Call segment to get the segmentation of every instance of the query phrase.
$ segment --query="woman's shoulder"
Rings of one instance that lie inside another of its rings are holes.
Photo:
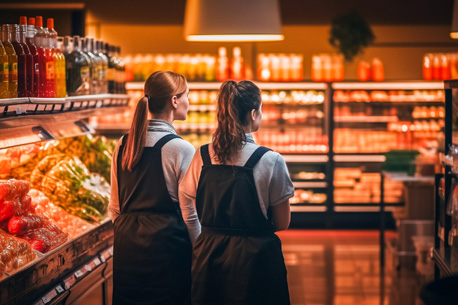
[[[266,146],[261,146],[257,144],[253,143],[248,143],[245,147],[248,151],[250,155],[256,150],[260,147],[263,147],[268,149],[262,157],[259,162],[263,164],[269,163],[270,164],[275,164],[279,158],[282,158],[282,155]]]
[[[192,144],[185,140],[180,137],[177,137],[177,138],[170,140],[166,145],[168,149],[169,147],[171,151],[173,151],[178,154],[184,153],[189,154],[191,153],[194,154],[195,150],[194,146]]]

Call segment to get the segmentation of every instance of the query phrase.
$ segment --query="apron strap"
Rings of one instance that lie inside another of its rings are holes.
[[[252,169],[258,162],[262,157],[264,154],[271,150],[271,149],[261,146],[260,145],[250,157],[244,166],[244,167]]]
[[[158,141],[156,143],[153,147],[156,148],[160,149],[159,150],[167,143],[171,140],[177,138],[181,138],[181,137],[175,134],[168,134],[164,136]]]
[[[201,156],[203,161],[203,165],[206,166],[210,166],[212,165],[211,160],[209,153],[209,144],[204,144],[206,145],[201,146],[200,152],[201,150]]]

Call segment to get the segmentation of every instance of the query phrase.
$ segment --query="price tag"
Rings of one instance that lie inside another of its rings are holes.
[[[51,300],[57,296],[57,293],[54,289],[52,290],[47,294],[43,297],[42,298],[43,303],[46,304],[50,302]]]
[[[59,285],[54,289],[60,294],[65,291],[64,290],[61,286],[62,285]]]
[[[93,263],[96,265],[94,266],[98,266],[102,263],[101,262],[99,258],[95,258],[93,261]]]
[[[3,113],[5,109],[5,107],[4,106],[0,106],[0,113]]]
[[[93,262],[89,263],[89,264],[85,266],[85,269],[89,272],[91,272],[96,266],[94,262]]]
[[[48,104],[47,106],[46,104],[45,111],[52,111],[54,106],[53,104]]]
[[[44,111],[46,107],[47,106],[43,104],[39,104],[37,108],[37,111]]]
[[[101,260],[102,262],[106,262],[106,260],[103,254],[101,254]]]
[[[102,107],[103,103],[103,101],[97,101],[96,108],[98,108]]]
[[[64,285],[67,290],[71,288],[75,282],[75,277],[76,276],[72,275],[71,276],[64,280]]]
[[[112,257],[113,253],[113,247],[110,247],[108,250],[108,251]]]
[[[74,102],[73,104],[73,108],[80,108],[81,106],[81,102]]]
[[[96,101],[90,101],[89,103],[89,107],[94,107],[96,105]]]
[[[81,278],[79,277],[85,276],[83,275],[87,272],[85,272],[85,268],[83,268],[75,272],[75,274],[74,274],[76,278]]]

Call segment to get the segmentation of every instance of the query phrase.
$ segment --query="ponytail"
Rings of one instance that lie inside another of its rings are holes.
[[[148,97],[144,95],[139,101],[136,107],[128,137],[123,151],[122,164],[122,169],[132,171],[132,169],[139,161],[142,155],[144,146],[146,141],[146,136],[148,124]]]
[[[246,142],[246,137],[244,129],[246,123],[247,116],[253,109],[258,110],[261,103],[261,97],[259,88],[252,81],[242,81],[238,83],[232,80],[224,82],[221,86],[218,98],[218,105],[217,116],[218,126],[212,138],[213,147],[217,158],[219,162],[224,163],[228,161],[240,151],[244,142]]]

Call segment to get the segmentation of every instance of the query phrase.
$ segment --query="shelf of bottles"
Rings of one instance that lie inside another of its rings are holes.
[[[381,164],[385,159],[384,154],[392,149],[433,151],[437,150],[440,132],[444,125],[445,112],[444,107],[444,94],[442,82],[411,82],[405,83],[399,82],[393,83],[386,82],[382,83],[333,83],[334,119],[334,159],[336,164],[334,171],[334,193],[335,211],[354,211],[356,205],[358,210],[377,210],[380,199],[380,176]],[[403,186],[401,182],[385,182],[386,195],[385,201],[388,205],[403,202]]]

